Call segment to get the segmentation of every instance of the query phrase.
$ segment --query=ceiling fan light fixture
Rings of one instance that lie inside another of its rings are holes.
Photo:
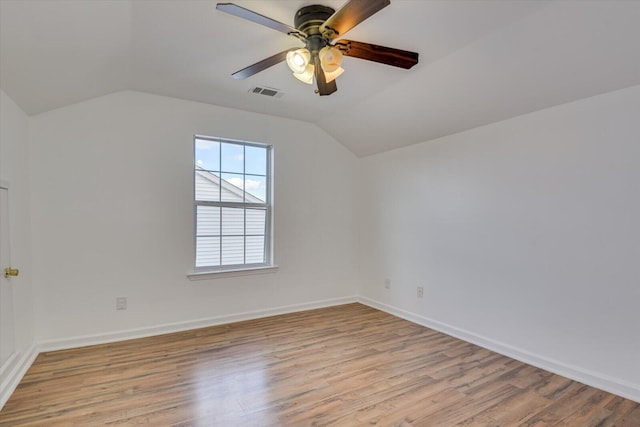
[[[304,48],[301,48],[296,50],[287,52],[286,59],[287,64],[294,74],[298,74],[305,73],[308,66],[311,58],[311,54],[309,50]]]
[[[342,58],[343,56],[339,49],[331,46],[324,46],[319,52],[319,57],[322,69],[326,73],[333,73],[341,69]],[[342,73],[343,69],[338,75]]]
[[[235,16],[275,30],[295,38],[306,46],[299,48],[287,49],[233,73],[232,77],[236,79],[245,79],[286,60],[287,64],[296,78],[306,83],[318,85],[315,93],[321,96],[326,96],[338,91],[335,79],[345,71],[341,66],[343,55],[403,68],[409,69],[418,63],[418,53],[350,40],[343,39],[344,34],[390,4],[390,0],[342,0],[344,4],[339,10],[316,4],[301,7],[295,14],[293,27],[232,3],[217,3],[216,9]]]
[[[315,69],[314,65],[310,64],[308,64],[305,69],[302,73],[293,73],[293,76],[304,83],[309,84],[313,84],[313,81]]]
[[[343,67],[338,67],[337,69],[331,72],[326,72],[325,70],[325,81],[328,83],[334,80],[341,75],[344,71]]]

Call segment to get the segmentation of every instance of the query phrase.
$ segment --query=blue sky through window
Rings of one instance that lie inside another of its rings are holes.
[[[266,179],[267,151],[266,147],[248,146],[206,139],[195,138],[195,161],[198,166],[214,173],[237,187],[242,188],[247,192],[262,200],[266,200]]]

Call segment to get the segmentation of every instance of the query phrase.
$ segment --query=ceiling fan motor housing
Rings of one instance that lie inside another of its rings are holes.
[[[328,40],[324,40],[319,28],[325,21],[336,12],[333,8],[321,5],[310,5],[302,8],[297,11],[294,17],[294,25],[298,30],[302,31],[308,35],[307,40],[308,49],[315,52],[325,46],[328,42]]]

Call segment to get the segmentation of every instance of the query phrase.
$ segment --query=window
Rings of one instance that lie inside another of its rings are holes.
[[[196,272],[237,270],[272,266],[271,244],[271,147],[263,144],[196,136],[195,141],[195,237],[196,245],[195,268]]]

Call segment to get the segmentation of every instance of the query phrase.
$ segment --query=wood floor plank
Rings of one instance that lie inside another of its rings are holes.
[[[154,426],[353,426],[372,425],[409,427],[424,426],[597,426],[640,427],[640,404],[586,386],[360,304],[338,306],[128,341],[40,354],[0,413],[0,426],[126,426],[142,424]]]

